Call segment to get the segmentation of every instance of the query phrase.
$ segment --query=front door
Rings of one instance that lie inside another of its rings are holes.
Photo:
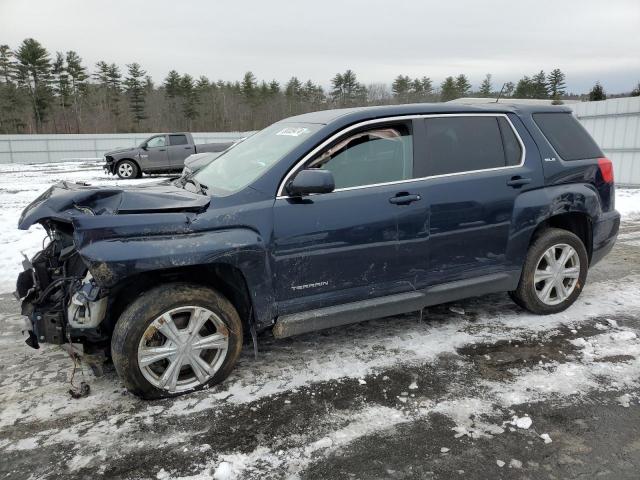
[[[158,135],[150,138],[146,144],[146,150],[141,153],[143,160],[142,162],[144,170],[166,170],[170,168],[167,146],[167,140],[166,135]],[[148,158],[144,158],[145,154]]]
[[[402,190],[396,182],[410,178],[413,158],[410,130],[404,123],[381,128],[353,131],[338,139],[324,151],[309,161],[304,168],[323,168],[332,172],[337,190],[327,194],[312,195],[301,198],[277,198],[274,209],[274,242],[273,252],[279,313],[283,314],[355,301],[401,292],[404,288],[396,272],[397,250],[397,205],[392,199]]]

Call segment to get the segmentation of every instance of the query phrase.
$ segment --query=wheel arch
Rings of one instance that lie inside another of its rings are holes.
[[[534,242],[545,229],[552,228],[563,229],[575,234],[582,242],[585,247],[590,263],[592,256],[593,248],[592,217],[584,212],[574,211],[570,212],[557,213],[547,218],[539,223],[533,233],[530,240],[530,244]]]
[[[115,288],[110,291],[110,305],[108,322],[108,328],[112,331],[119,317],[130,304],[143,293],[161,284],[179,282],[194,284],[214,289],[223,295],[231,302],[238,312],[247,333],[255,322],[254,309],[246,279],[241,270],[236,266],[226,263],[214,263],[203,265],[194,265],[143,272],[138,273],[126,278]]]
[[[521,268],[530,245],[545,228],[560,228],[576,234],[584,244],[591,262],[593,251],[593,226],[602,211],[599,197],[596,191],[588,184],[575,183],[546,187],[526,192],[518,196],[515,203],[511,225],[510,244],[508,248],[508,260],[514,269]]]

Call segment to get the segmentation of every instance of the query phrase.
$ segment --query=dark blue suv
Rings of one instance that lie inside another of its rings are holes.
[[[576,300],[584,286],[589,268],[610,251],[618,233],[619,215],[614,209],[613,166],[569,111],[563,107],[433,105],[424,104],[323,111],[285,119],[244,140],[193,176],[136,187],[112,188],[66,183],[55,185],[24,210],[19,227],[25,229],[37,221],[47,228],[49,245],[27,262],[16,287],[28,320],[29,344],[37,348],[40,343],[79,344],[91,358],[101,353],[111,358],[126,386],[138,396],[153,398],[183,393],[220,382],[230,373],[239,355],[245,332],[253,337],[267,328],[278,338],[369,319],[420,310],[426,306],[494,292],[508,292],[519,305],[540,315],[563,311]]]

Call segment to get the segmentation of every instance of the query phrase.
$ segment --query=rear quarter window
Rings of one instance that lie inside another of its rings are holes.
[[[586,130],[575,118],[571,113],[536,113],[532,115],[535,122],[562,160],[570,161],[574,160],[598,158],[603,156],[603,154],[598,146]]]

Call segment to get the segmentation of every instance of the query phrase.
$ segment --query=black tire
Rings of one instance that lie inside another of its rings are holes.
[[[216,291],[202,286],[184,283],[169,283],[151,289],[143,293],[124,310],[115,327],[111,342],[111,353],[115,369],[129,391],[136,395],[145,399],[153,399],[176,396],[215,385],[221,382],[230,374],[236,363],[242,348],[243,334],[242,322],[235,308],[226,298]],[[228,333],[228,345],[225,359],[216,372],[207,382],[188,390],[173,393],[155,386],[146,379],[139,366],[138,359],[138,347],[143,335],[151,323],[165,312],[188,305],[206,308],[217,315],[222,321]]]
[[[574,303],[580,294],[585,284],[588,271],[589,262],[586,249],[580,238],[571,232],[563,229],[550,228],[542,231],[530,245],[517,289],[509,294],[516,304],[533,313],[543,315],[557,313],[566,309]],[[534,280],[534,275],[542,255],[553,246],[564,244],[572,246],[578,256],[580,264],[578,277],[573,290],[569,296],[563,301],[554,305],[550,305],[542,301],[537,295]]]
[[[116,164],[115,171],[119,178],[124,179],[132,179],[141,177],[141,172],[138,166],[135,161],[125,159],[120,161]]]

